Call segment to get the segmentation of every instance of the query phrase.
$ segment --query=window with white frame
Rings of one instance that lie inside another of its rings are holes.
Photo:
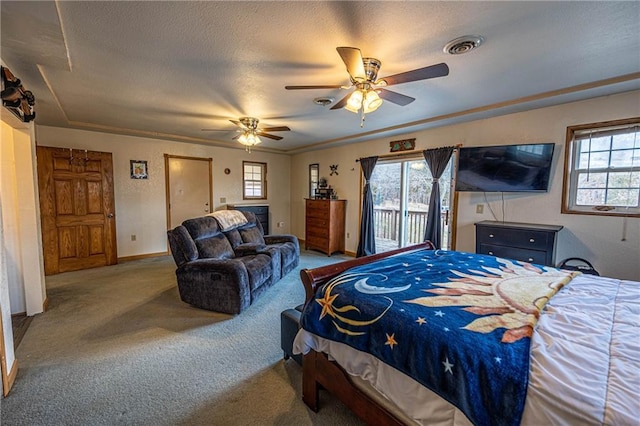
[[[640,117],[606,122],[568,127],[565,157],[565,171],[563,213],[588,214],[640,217]]]
[[[266,179],[267,167],[267,163],[251,162],[243,161],[243,199],[267,199],[267,184]]]

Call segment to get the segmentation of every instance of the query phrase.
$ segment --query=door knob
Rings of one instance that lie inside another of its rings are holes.
[[[114,216],[114,214],[113,213],[109,213],[108,215],[107,213],[107,218],[113,218]]]

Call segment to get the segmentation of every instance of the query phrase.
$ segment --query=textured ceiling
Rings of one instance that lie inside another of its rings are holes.
[[[36,124],[87,129],[234,147],[237,127],[228,121],[245,115],[258,117],[262,126],[289,126],[292,131],[279,133],[283,141],[264,139],[261,147],[284,153],[389,136],[430,127],[640,88],[640,2],[269,2],[64,1],[56,2],[15,2],[2,0],[1,5],[1,59],[36,97]],[[284,85],[349,84],[348,75],[335,47],[353,46],[382,61],[381,77],[446,61],[451,73],[445,77],[396,85],[391,89],[417,99],[403,107],[387,102],[367,116],[363,129],[358,116],[343,109],[333,110],[312,103],[315,97],[331,97],[338,101],[349,92],[338,89],[285,91]],[[468,54],[452,56],[442,51],[448,41],[466,34],[480,34],[486,43]],[[207,133],[204,128],[228,130]]]

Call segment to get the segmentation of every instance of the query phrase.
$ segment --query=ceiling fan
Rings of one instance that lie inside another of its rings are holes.
[[[290,131],[290,127],[284,126],[266,127],[260,128],[258,127],[259,119],[252,117],[242,117],[238,120],[228,120],[241,128],[237,131],[241,133],[232,139],[237,139],[240,143],[246,146],[247,151],[250,151],[250,147],[254,146],[262,142],[259,137],[264,137],[276,140],[281,140],[283,137],[267,133],[267,132]],[[202,131],[230,131],[225,129],[202,129]]]
[[[350,86],[338,85],[284,86],[288,90],[321,89],[347,89],[356,88],[353,92],[345,96],[333,106],[332,110],[343,108],[355,113],[362,112],[361,128],[363,126],[365,114],[375,111],[382,103],[383,99],[401,106],[407,105],[416,99],[384,88],[384,87],[410,82],[445,76],[449,74],[449,67],[444,63],[438,64],[393,75],[378,79],[377,75],[381,66],[381,60],[362,56],[360,49],[352,47],[337,47],[338,52],[346,66],[351,82]]]

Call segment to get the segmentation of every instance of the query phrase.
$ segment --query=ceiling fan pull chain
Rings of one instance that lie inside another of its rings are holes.
[[[361,112],[361,122],[360,127],[363,128],[365,120],[365,114],[364,107],[362,107]]]

